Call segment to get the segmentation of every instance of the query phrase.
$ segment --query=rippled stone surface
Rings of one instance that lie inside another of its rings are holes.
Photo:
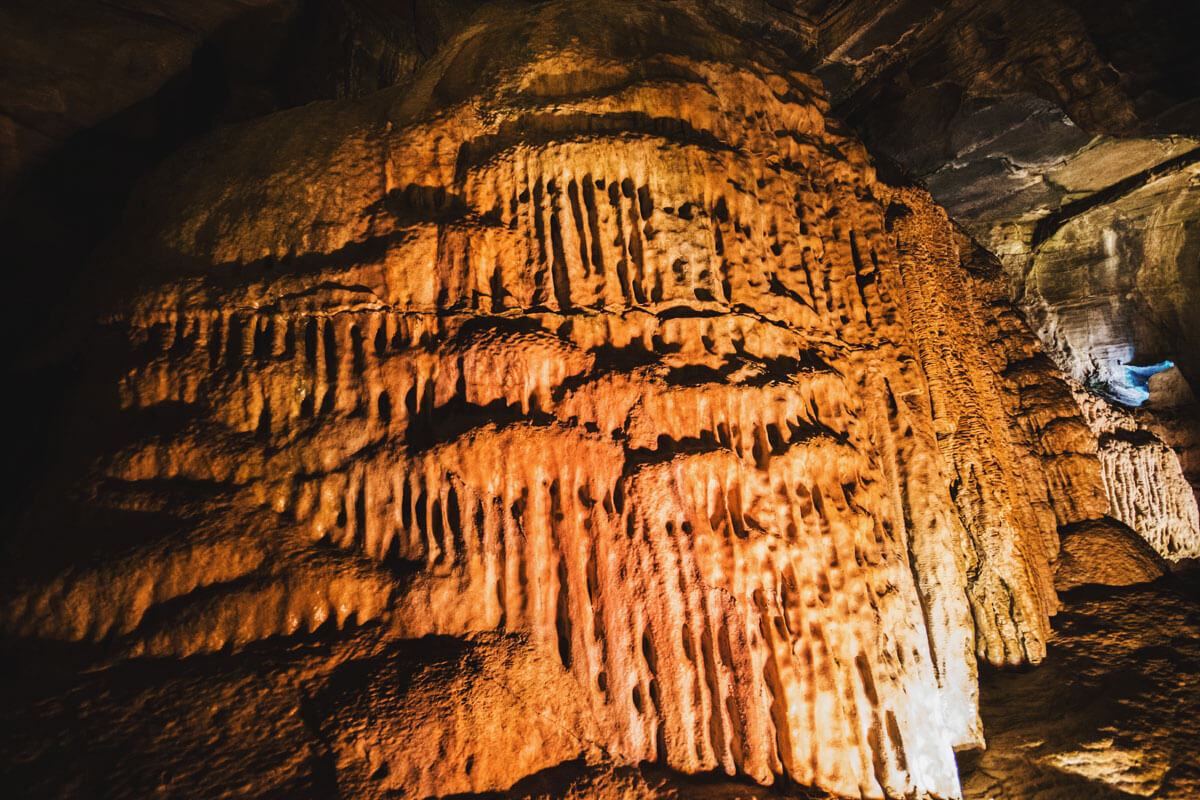
[[[211,134],[179,152],[138,190],[121,229],[95,261],[83,310],[88,370],[64,460],[13,539],[0,612],[6,645],[30,664],[53,664],[33,705],[13,701],[9,717],[32,731],[6,769],[45,795],[97,780],[126,797],[150,792],[430,796],[499,791],[579,762],[580,779],[639,793],[651,777],[630,770],[651,761],[671,786],[684,772],[867,797],[959,796],[954,749],[980,745],[975,658],[1012,666],[1042,661],[1054,609],[1058,527],[1100,518],[1108,511],[1095,439],[1063,380],[1004,295],[1002,273],[922,190],[881,183],[864,149],[832,121],[818,82],[780,55],[670,3],[566,2],[486,7],[407,86],[292,110]],[[49,775],[61,727],[75,728],[107,756]]]

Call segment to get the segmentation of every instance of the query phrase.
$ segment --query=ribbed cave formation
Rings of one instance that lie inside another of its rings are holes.
[[[820,83],[776,51],[679,3],[553,1],[486,5],[404,86],[302,107],[216,131],[182,148],[136,189],[120,229],[93,258],[81,307],[87,364],[65,453],[13,537],[0,618],[6,644],[66,653],[83,665],[81,730],[132,728],[174,714],[241,734],[262,778],[246,793],[360,797],[433,797],[513,790],[512,796],[659,796],[681,773],[734,776],[733,794],[771,785],[867,798],[962,797],[955,751],[984,747],[977,661],[1017,668],[1046,660],[1060,589],[1088,582],[1095,549],[1129,552],[1108,583],[1133,583],[1165,569],[1113,516],[1171,559],[1196,555],[1195,504],[1172,450],[1064,378],[1011,301],[1004,267],[961,231],[922,187],[880,179],[865,148],[834,120]],[[194,794],[236,792],[237,755],[202,777],[190,734],[154,734],[149,751],[188,779]],[[119,795],[188,788],[119,764]],[[139,695],[141,669],[172,675],[168,700]],[[8,717],[35,727],[70,712],[21,709]],[[202,715],[210,704],[251,708],[226,723]],[[43,743],[12,774],[48,759]]]

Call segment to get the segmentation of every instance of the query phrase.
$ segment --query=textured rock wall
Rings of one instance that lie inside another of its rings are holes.
[[[968,238],[956,237],[944,212],[923,191],[900,191],[886,210],[897,245],[906,308],[910,311],[914,334],[929,383],[929,397],[938,443],[947,463],[951,494],[975,555],[967,562],[980,654],[997,663],[1037,662],[1043,656],[1043,622],[1055,607],[1049,565],[1057,552],[1057,526],[1104,514],[1092,443],[1067,388],[1010,310],[983,276],[975,281],[962,262],[980,258]],[[1011,615],[995,615],[1006,604]]]
[[[85,549],[16,537],[1,621],[10,636],[103,643],[111,659],[175,659],[238,651],[266,638],[306,638],[369,625],[394,642],[469,640],[480,677],[437,664],[412,672],[381,664],[354,680],[323,687],[314,711],[344,792],[418,794],[497,790],[554,763],[598,751],[620,764],[654,760],[685,772],[721,769],[767,783],[778,777],[862,797],[959,794],[952,748],[983,741],[976,711],[975,653],[997,663],[1039,662],[1045,652],[1057,526],[1103,514],[1095,457],[1064,387],[981,266],[928,196],[879,184],[864,150],[829,122],[816,82],[670,4],[560,2],[487,8],[405,89],[297,109],[212,135],[171,161],[143,189],[94,274],[101,321],[77,434],[83,473],[65,499],[56,484],[30,517]],[[501,704],[488,674],[526,698],[557,662],[573,677],[549,713],[579,739],[532,719],[517,737],[545,745],[502,760],[485,710]],[[422,773],[412,750],[435,731],[466,772]],[[478,719],[441,705],[440,692],[463,693]],[[495,631],[527,636],[529,651],[487,643]]]
[[[1129,405],[1139,405],[1148,395],[1125,370],[1126,365],[1145,365],[1171,358],[1192,385],[1199,379],[1188,313],[1196,304],[1196,286],[1200,276],[1200,202],[1196,187],[1200,166],[1193,163],[1137,187],[1107,203],[1071,216],[1041,241],[1033,241],[1031,262],[1025,269],[1024,301],[1029,307],[1031,319],[1074,377]]]
[[[1200,518],[1194,490],[1182,468],[1177,452],[1157,435],[1145,419],[1096,397],[1075,384],[1074,392],[1089,425],[1096,435],[1103,480],[1111,515],[1133,528],[1163,557],[1172,561],[1200,557]]]
[[[1200,23],[1196,4],[1143,0],[1135,2],[1049,2],[1035,6],[1003,0],[934,4],[897,0],[886,3],[798,3],[812,30],[794,38],[801,47],[815,40],[821,78],[835,99],[835,113],[849,122],[871,149],[923,181],[937,202],[961,225],[1005,263],[1014,296],[1060,367],[1092,392],[1132,407],[1148,402],[1168,412],[1169,424],[1143,419],[1152,437],[1170,444],[1193,488],[1199,484],[1195,353],[1200,351],[1188,314],[1196,306],[1197,266],[1197,95],[1195,53],[1187,33]],[[1132,472],[1118,494],[1141,491]],[[1168,369],[1161,380],[1144,380],[1156,364]],[[1149,452],[1135,457],[1152,463],[1163,455]]]

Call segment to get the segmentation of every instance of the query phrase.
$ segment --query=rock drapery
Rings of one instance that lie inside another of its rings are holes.
[[[1159,416],[1121,408],[1073,383],[1073,392],[1089,426],[1097,437],[1097,450],[1111,515],[1134,529],[1161,556],[1171,561],[1200,557],[1200,517],[1195,494],[1183,465],[1195,466],[1190,460],[1181,464],[1179,452],[1194,454],[1195,443],[1191,436],[1192,420],[1182,417],[1183,445],[1157,433],[1164,433],[1163,419]]]
[[[100,642],[112,664],[232,657],[249,648],[362,628],[384,641],[318,674],[304,721],[321,735],[337,790],[362,797],[492,791],[579,757],[790,781],[856,796],[959,795],[953,749],[981,745],[974,659],[1014,665],[1041,661],[1049,634],[1058,528],[1107,513],[1095,443],[1066,386],[1003,294],[1000,276],[923,191],[880,183],[863,148],[830,120],[817,83],[774,55],[671,4],[562,2],[485,8],[407,87],[289,111],[210,135],[171,160],[140,191],[95,272],[103,335],[96,336],[78,440],[88,445],[66,504],[57,492],[31,517],[89,544],[77,552],[20,540],[1,616],[5,633],[38,641]],[[436,746],[463,766],[422,769]],[[418,667],[396,666],[397,653],[432,649]],[[553,687],[553,706],[537,712],[536,685]],[[446,693],[469,698],[467,714],[444,702]]]
[[[1014,297],[1059,367],[1094,393],[1126,405],[1148,404],[1167,411],[1167,429],[1151,418],[1138,426],[1149,450],[1117,454],[1117,459],[1160,463],[1166,472],[1176,472],[1155,438],[1173,449],[1193,490],[1200,485],[1200,433],[1195,396],[1197,339],[1189,317],[1197,302],[1197,226],[1195,178],[1199,153],[1195,48],[1175,31],[1195,29],[1200,20],[1196,4],[1156,0],[1114,3],[1055,0],[1038,5],[1000,0],[933,4],[920,2],[799,4],[803,31],[790,35],[785,24],[761,23],[817,52],[818,71],[834,98],[835,114],[847,120],[876,155],[887,157],[921,180],[951,216],[1003,262]],[[1140,531],[1154,528],[1175,507],[1193,503],[1173,480],[1171,492],[1163,491],[1163,508],[1145,508],[1125,521]],[[1154,479],[1131,476],[1125,468],[1105,471],[1113,498],[1144,493]],[[1196,541],[1200,533],[1193,525],[1174,535]],[[1145,380],[1155,367],[1167,370],[1162,380]]]

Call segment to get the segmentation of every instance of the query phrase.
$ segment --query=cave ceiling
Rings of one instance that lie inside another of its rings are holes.
[[[612,798],[1194,798],[1200,790],[1200,583],[1200,407],[1200,49],[1200,10],[1186,1],[747,0],[11,0],[0,6],[0,203],[10,306],[2,321],[13,421],[4,485],[0,653],[13,678],[0,691],[0,781],[27,797]]]

